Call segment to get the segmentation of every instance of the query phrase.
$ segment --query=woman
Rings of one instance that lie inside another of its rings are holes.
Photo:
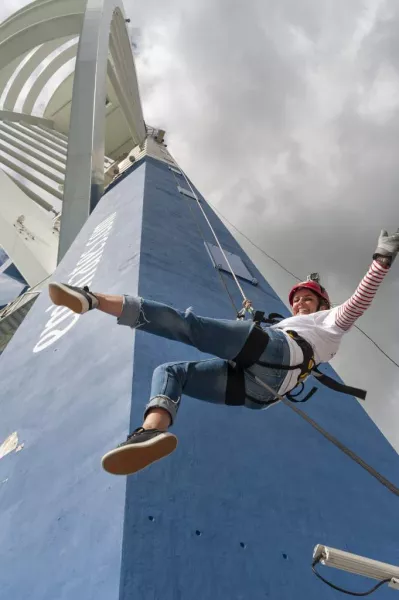
[[[145,411],[143,425],[128,436],[127,440],[106,454],[102,460],[103,468],[113,474],[132,474],[169,454],[177,447],[177,438],[167,430],[174,423],[183,394],[216,404],[243,405],[252,409],[265,408],[276,402],[275,396],[289,393],[310,372],[309,355],[316,364],[327,362],[336,354],[343,336],[368,307],[397,254],[399,249],[399,231],[392,235],[382,230],[371,266],[354,293],[344,304],[331,309],[328,293],[315,281],[302,282],[294,286],[289,295],[293,316],[267,328],[267,332],[250,320],[223,320],[196,316],[190,309],[182,312],[161,303],[130,296],[112,296],[65,284],[51,283],[48,287],[53,304],[66,306],[78,314],[97,309],[116,317],[119,324],[125,325],[190,345],[217,358],[208,360],[165,363],[154,370],[150,399]],[[256,382],[256,377],[266,383],[272,393]]]

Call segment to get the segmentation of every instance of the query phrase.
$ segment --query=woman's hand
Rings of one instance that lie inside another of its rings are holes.
[[[389,235],[386,230],[382,230],[379,237],[377,247],[373,257],[377,261],[384,266],[389,267],[393,262],[399,250],[399,228],[396,233]]]
[[[242,304],[245,310],[250,310],[252,307],[252,302],[250,300],[246,299],[245,299]]]

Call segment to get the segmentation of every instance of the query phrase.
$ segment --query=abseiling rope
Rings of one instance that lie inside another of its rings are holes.
[[[354,461],[394,494],[399,497],[399,488],[391,482],[370,465],[331,434],[323,428],[315,421],[300,409],[291,403],[285,398],[278,394],[276,394],[274,390],[259,378],[255,377],[256,382],[273,394],[286,406],[298,414],[330,442],[332,443],[345,454]]]
[[[220,250],[229,268],[231,274],[243,298],[244,302],[250,302],[247,298],[244,292],[242,287],[239,282],[224,251],[216,234],[206,214],[202,207],[198,197],[191,185],[191,184],[184,172],[176,162],[173,156],[169,153],[174,163],[176,168],[181,172],[203,215],[209,227]]]
[[[221,270],[217,268],[217,272],[220,280],[230,300],[235,316],[239,315],[238,314],[238,310],[235,303],[233,296],[231,294],[227,284]],[[199,234],[205,245],[207,244],[206,239],[203,231],[198,219],[193,210],[190,202],[188,205],[191,215],[197,227]],[[177,188],[180,182],[177,179],[175,175],[172,170],[172,173],[176,183]]]
[[[331,434],[323,428],[303,411],[296,406],[292,405],[286,398],[276,393],[273,389],[260,379],[256,377],[257,382],[263,387],[273,394],[286,406],[291,409],[340,450],[360,466],[395,495],[399,498],[399,488],[370,465]],[[203,209],[197,196],[184,172],[176,162],[174,158],[170,155],[176,168],[181,172],[203,215],[227,264],[241,294],[244,300],[244,303],[249,302],[237,278],[225,253],[213,228],[204,210]],[[201,238],[205,239],[201,232]],[[252,306],[249,310],[252,312]]]

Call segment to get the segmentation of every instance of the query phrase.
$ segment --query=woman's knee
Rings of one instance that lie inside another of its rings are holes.
[[[188,308],[183,312],[184,320],[186,327],[186,333],[190,340],[192,345],[197,346],[200,341],[200,334],[202,330],[201,319],[193,312],[192,308]]]
[[[185,370],[186,361],[182,362],[178,362],[174,361],[175,362],[168,362],[157,366],[154,371],[154,374],[158,374],[166,371],[171,373],[176,371]]]
[[[157,386],[168,387],[168,382],[176,381],[174,382],[181,387],[184,387],[187,377],[188,371],[187,362],[168,362],[160,365],[155,368],[152,379],[153,385]]]

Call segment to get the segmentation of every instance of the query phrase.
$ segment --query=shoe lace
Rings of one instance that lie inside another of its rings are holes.
[[[138,427],[140,428],[135,429],[132,433],[127,436],[126,441],[128,441],[134,437],[136,435],[145,431],[146,430],[142,427]]]

